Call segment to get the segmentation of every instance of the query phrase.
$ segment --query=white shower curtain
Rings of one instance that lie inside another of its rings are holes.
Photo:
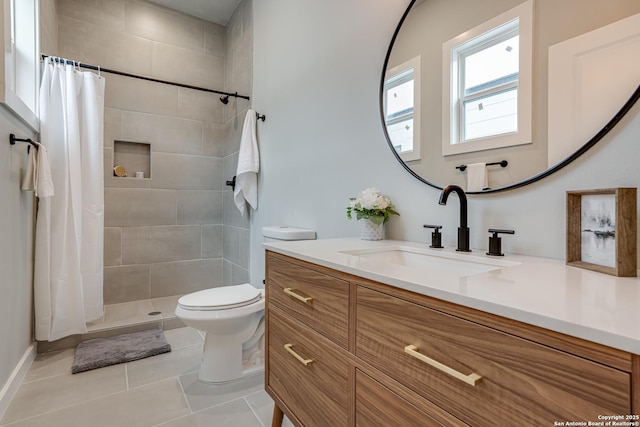
[[[87,332],[87,323],[101,317],[103,313],[103,240],[104,208],[103,140],[105,79],[92,73],[79,71],[72,65],[57,64],[52,58],[46,58],[43,70],[40,91],[41,142],[48,150],[55,195],[39,199],[36,227],[34,289],[36,340],[53,341],[69,335]]]

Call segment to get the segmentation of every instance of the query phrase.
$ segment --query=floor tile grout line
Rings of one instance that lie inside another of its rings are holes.
[[[197,342],[199,343],[187,344],[177,347],[173,347],[175,346],[171,345],[171,352],[186,349],[192,347],[201,346],[205,343],[201,342]]]
[[[156,424],[152,427],[159,427],[180,419],[186,418],[194,415],[199,414],[217,407],[225,405],[229,403],[244,399],[247,404],[256,418],[257,418],[260,425],[264,427],[264,424],[260,420],[256,414],[243,396],[207,407],[194,412],[193,410],[192,410],[181,382],[178,380],[188,406],[190,414],[177,417],[173,419],[164,421],[160,424]],[[0,426],[1,427],[5,426]]]
[[[0,427],[9,427],[17,424],[18,423],[22,422],[24,420],[17,420],[7,424],[1,424],[0,422]]]
[[[240,396],[238,397],[232,398],[223,402],[220,402],[207,407],[203,408],[199,410],[194,413],[195,414],[210,410],[218,407],[224,405],[243,399],[244,399],[244,396]]]
[[[262,427],[265,427],[260,418],[256,412],[253,407],[247,399],[247,396],[249,396],[254,393],[251,393],[251,394],[243,396],[243,398],[246,403]]]
[[[129,391],[130,389],[129,385],[128,370],[128,363],[124,363],[125,379],[125,387],[126,391]]]
[[[61,410],[70,408],[79,405],[85,404],[106,398],[122,393],[135,390],[135,389],[155,384],[173,379],[178,381],[186,400],[186,395],[178,376],[173,376],[136,386],[129,388],[128,384],[128,380],[126,380],[126,389],[107,394],[102,396],[66,405],[57,408],[43,413],[33,415],[13,421],[8,424],[0,424],[1,427],[10,426],[17,423],[56,412]],[[182,375],[188,375],[198,371],[193,371]],[[190,407],[188,400],[186,404]],[[127,377],[125,373],[125,380]],[[213,407],[218,405],[214,405]]]
[[[175,421],[180,420],[184,418],[187,418],[193,415],[193,414],[190,413],[185,415],[171,419],[164,421],[158,424],[155,424],[151,427],[160,427],[166,425]],[[4,427],[5,426],[0,426],[0,427]]]
[[[245,395],[245,397],[254,396],[252,395],[263,393],[261,392],[266,392],[265,388],[260,390],[254,391]]]
[[[42,377],[27,380],[27,379],[23,380],[20,385],[32,383],[64,375],[70,374],[71,365],[65,372],[55,373]],[[29,372],[34,369],[33,364],[37,362],[44,364],[46,362],[38,360],[38,356],[44,355],[49,356],[65,352],[69,352],[72,350],[74,350],[74,358],[75,356],[75,349],[61,349],[62,350],[57,350],[50,352],[40,354],[36,354],[36,357],[32,363],[31,367],[29,368]]]
[[[179,376],[175,376],[177,380],[183,395],[183,397],[187,405],[190,414],[194,414],[193,410],[192,409],[182,383]]]
[[[24,381],[20,384],[20,388],[23,385],[35,383],[42,381],[47,380],[58,377],[71,374],[70,367],[64,372],[63,372],[42,377],[25,381]]]
[[[131,388],[129,388],[127,380],[127,389],[107,394],[106,395],[83,401],[59,407],[49,411],[33,415],[13,421],[7,424],[0,424],[0,427],[9,427],[25,421],[50,414],[79,405],[83,405],[92,402],[130,391],[142,387],[173,379],[178,382],[191,415],[195,414],[221,406],[241,399],[246,401],[245,397],[259,392],[260,390],[238,397],[203,408],[195,412],[192,409],[179,376],[173,376]],[[253,410],[253,409],[249,403],[249,406],[261,425],[262,423]],[[198,371],[194,371],[182,375],[189,375]],[[126,373],[126,362],[125,365],[125,375]],[[171,421],[173,420],[168,420],[164,423]],[[175,419],[183,418],[182,416]],[[126,374],[124,378],[128,378]]]
[[[124,389],[126,390],[122,390],[106,394],[105,395],[90,399],[70,404],[61,406],[51,410],[42,413],[31,415],[30,416],[13,421],[9,424],[3,424],[0,426],[4,427],[12,425],[23,421],[27,421],[34,418],[44,416],[55,412],[73,407],[79,405],[85,404],[106,398],[122,393],[126,393],[128,390]]]
[[[172,379],[177,379],[179,382],[179,377],[193,374],[197,372],[197,370],[187,372],[177,375],[171,376],[153,381],[133,386],[130,387],[129,391],[132,391],[142,387],[144,387],[155,384]]]

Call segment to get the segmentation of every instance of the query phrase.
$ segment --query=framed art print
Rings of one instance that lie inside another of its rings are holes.
[[[636,188],[615,188],[605,189],[567,192],[567,264],[621,277],[637,277],[637,223]]]

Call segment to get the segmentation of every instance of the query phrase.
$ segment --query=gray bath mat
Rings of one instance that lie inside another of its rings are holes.
[[[81,343],[77,346],[73,365],[72,366],[72,374],[112,365],[136,360],[171,351],[171,347],[167,342],[162,330],[158,329],[152,329],[139,332],[124,334],[107,338],[92,339]]]

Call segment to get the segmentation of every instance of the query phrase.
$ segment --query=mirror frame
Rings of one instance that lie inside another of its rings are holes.
[[[490,194],[519,188],[538,181],[565,167],[587,151],[603,138],[631,109],[640,97],[640,83],[631,96],[606,125],[589,140],[569,156],[560,162],[529,178],[519,182],[503,187],[481,191],[464,192],[471,195],[482,194]],[[401,158],[395,149],[388,133],[385,118],[383,100],[384,86],[386,73],[390,56],[398,34],[402,26],[414,4],[418,0],[411,0],[407,8],[403,14],[394,32],[388,47],[382,69],[380,84],[379,99],[380,118],[386,140],[392,152],[396,158],[407,171],[416,178],[426,184],[437,189],[442,190],[443,186],[438,185],[422,177],[412,170]]]

